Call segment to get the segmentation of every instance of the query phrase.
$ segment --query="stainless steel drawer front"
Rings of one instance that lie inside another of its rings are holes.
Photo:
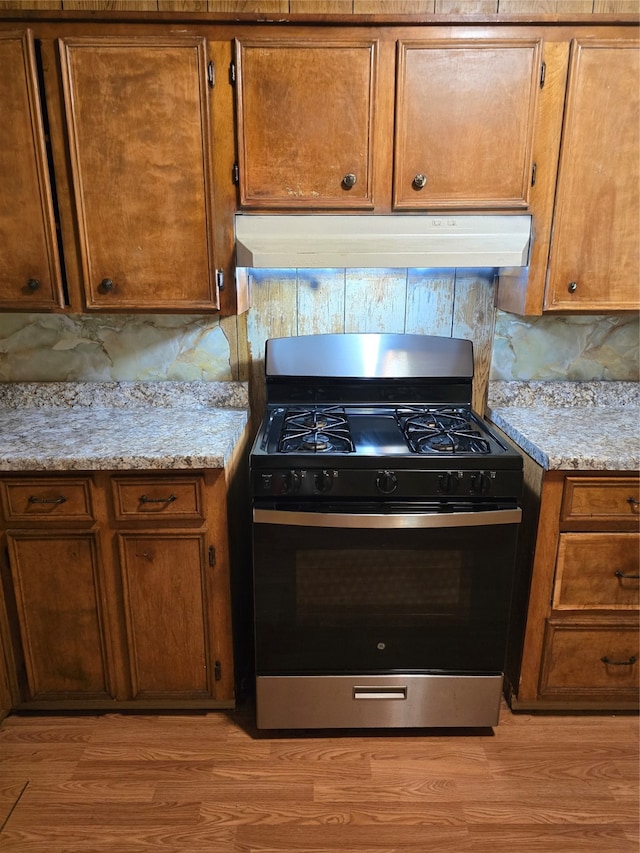
[[[498,724],[503,681],[502,674],[472,676],[419,674],[408,675],[280,676],[258,676],[257,681],[257,726],[262,729],[315,728],[409,727],[438,727],[447,726],[490,727]]]

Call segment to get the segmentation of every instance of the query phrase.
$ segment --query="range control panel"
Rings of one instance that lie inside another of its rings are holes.
[[[518,497],[522,489],[522,475],[520,471],[483,469],[471,470],[397,470],[382,467],[370,470],[350,469],[336,469],[328,467],[315,469],[293,468],[255,470],[251,473],[254,497],[298,496],[303,497],[320,496],[365,498],[369,497],[426,498],[473,496]]]

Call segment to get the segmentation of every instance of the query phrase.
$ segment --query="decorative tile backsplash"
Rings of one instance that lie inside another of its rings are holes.
[[[206,381],[231,379],[230,345],[216,316],[130,315],[104,316],[29,314],[0,314],[0,381],[150,381],[165,380]]]
[[[59,381],[210,381],[254,377],[258,386],[266,337],[323,332],[375,331],[410,332],[471,338],[476,352],[476,371],[482,384],[491,379],[586,380],[594,379],[639,381],[639,321],[637,315],[520,317],[493,310],[493,273],[489,270],[361,270],[253,271],[252,276],[253,307],[244,318],[221,321],[215,316],[0,314],[0,382]],[[248,359],[248,364],[238,365],[239,357]]]
[[[638,314],[597,316],[575,315],[563,316],[521,317],[497,311],[491,370],[491,380],[607,380],[638,381],[640,364],[640,330]]]

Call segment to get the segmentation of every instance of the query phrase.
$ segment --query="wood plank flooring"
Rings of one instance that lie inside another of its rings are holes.
[[[631,715],[514,715],[504,706],[496,729],[377,730],[370,732],[257,732],[253,722],[253,708],[249,702],[237,710],[179,714],[10,715],[0,727],[0,851],[19,853],[125,853],[175,851],[219,853],[401,853],[513,853],[606,853],[636,853],[640,848],[638,830],[638,717]]]

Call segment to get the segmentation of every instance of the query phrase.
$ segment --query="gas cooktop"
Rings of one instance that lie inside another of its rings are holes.
[[[304,407],[296,406],[272,406],[269,411],[258,447],[267,454],[312,456],[351,455],[359,456],[392,457],[415,454],[438,457],[505,453],[507,448],[471,410],[462,406],[400,406],[396,407],[325,405]]]
[[[251,453],[252,488],[254,497],[319,498],[349,498],[438,499],[442,496],[479,497],[521,494],[522,458],[472,407],[473,353],[470,341],[418,335],[372,334],[329,335],[267,340],[265,364],[267,407]]]

